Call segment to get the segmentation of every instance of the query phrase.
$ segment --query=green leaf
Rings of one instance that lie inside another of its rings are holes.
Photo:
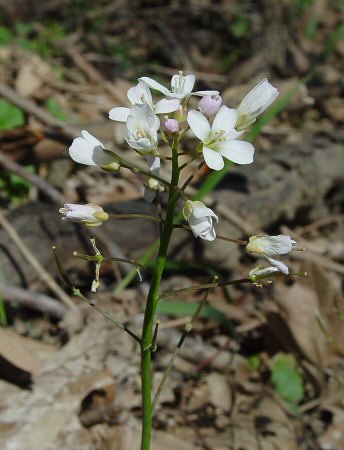
[[[46,100],[45,105],[46,109],[56,118],[62,121],[64,121],[67,119],[67,115],[65,113],[62,109],[60,104],[56,98],[52,97],[51,97]]]
[[[260,367],[262,363],[261,359],[259,355],[253,355],[248,358],[247,357],[246,363],[251,370],[258,370]]]
[[[276,358],[271,369],[271,378],[276,390],[282,398],[283,398],[292,405],[297,405],[302,399],[304,395],[304,390],[303,381],[296,364],[295,358],[291,355],[285,354]]]
[[[193,316],[197,309],[199,305],[198,303],[186,303],[181,301],[177,301],[171,300],[167,301],[163,300],[158,303],[157,308],[157,313],[164,314],[170,316],[176,317]],[[202,309],[200,313],[200,317],[206,318],[213,319],[219,322],[230,332],[232,332],[234,328],[232,322],[225,317],[220,311],[210,305],[205,305]]]
[[[23,125],[25,122],[24,114],[18,107],[6,101],[0,101],[0,131],[10,130],[16,127]]]
[[[0,27],[0,47],[8,45],[10,41],[12,36],[10,31],[7,27],[1,26]]]

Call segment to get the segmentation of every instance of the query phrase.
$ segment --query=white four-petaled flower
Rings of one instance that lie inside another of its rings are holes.
[[[144,81],[149,87],[158,91],[170,98],[179,99],[181,102],[183,99],[187,99],[192,95],[202,96],[209,95],[217,95],[220,93],[217,91],[200,91],[192,92],[195,82],[195,75],[191,75],[183,76],[183,72],[180,71],[178,75],[173,75],[171,82],[171,88],[170,90],[153,79],[149,77],[143,77],[139,78],[140,81]]]
[[[236,127],[239,130],[244,130],[255,122],[257,116],[266,110],[270,105],[277,97],[279,95],[279,91],[275,87],[270,84],[265,77],[261,82],[256,85],[244,98],[238,108],[238,115]]]
[[[147,104],[135,104],[131,109],[126,123],[128,131],[128,136],[126,140],[129,145],[143,155],[155,153],[158,141],[158,137],[157,132],[160,126],[160,120],[155,114],[153,109]]]
[[[104,211],[102,207],[94,204],[87,204],[83,205],[77,204],[65,204],[64,207],[59,209],[60,213],[64,214],[63,220],[75,222],[83,223],[88,226],[99,226],[105,221],[109,218],[108,214]]]
[[[237,119],[237,110],[222,106],[217,113],[211,127],[206,117],[201,112],[194,110],[189,111],[187,119],[189,125],[194,134],[203,142],[203,155],[206,163],[211,169],[220,170],[224,167],[223,157],[238,164],[249,164],[253,162],[254,147],[249,143],[244,141],[240,141],[235,138],[241,136],[242,132],[238,132],[234,129]]]
[[[114,163],[116,159],[115,155],[112,155],[110,151],[106,150],[103,144],[96,138],[86,131],[84,129],[81,133],[82,137],[75,138],[72,144],[69,149],[69,153],[72,159],[77,162],[81,164],[93,166],[101,166],[108,165]]]
[[[281,272],[285,274],[289,274],[289,270],[287,266],[281,261],[275,258],[275,256],[283,255],[288,253],[295,247],[296,241],[292,240],[290,236],[284,235],[279,235],[277,236],[253,236],[249,238],[249,242],[245,248],[250,252],[260,254],[266,257],[270,264],[275,267]]]
[[[149,88],[147,84],[143,81],[139,81],[137,85],[129,89],[127,93],[127,97],[132,105],[139,104],[146,104],[152,108],[156,114],[167,114],[176,111],[179,107],[180,103],[178,99],[163,99],[159,101],[154,105],[152,96]],[[109,113],[109,119],[122,122],[126,122],[129,116],[130,112],[130,108],[124,107],[116,107],[111,109]]]
[[[215,229],[212,223],[213,217],[218,223],[218,217],[211,209],[206,207],[201,201],[195,201],[187,200],[182,212],[185,219],[188,222],[191,229],[196,238],[199,237],[205,240],[209,241],[213,241],[216,237]]]

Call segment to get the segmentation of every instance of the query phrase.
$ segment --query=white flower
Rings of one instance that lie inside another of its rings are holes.
[[[207,95],[216,95],[220,93],[217,91],[202,91],[192,92],[195,82],[195,75],[191,75],[183,76],[183,72],[180,71],[178,75],[173,75],[171,82],[171,90],[170,90],[156,81],[148,77],[143,77],[139,78],[140,81],[144,81],[149,87],[158,91],[170,98],[179,99],[181,102],[184,98],[188,98],[192,95],[204,96]]]
[[[285,274],[289,274],[289,270],[287,266],[281,261],[273,257],[277,256],[282,255],[289,253],[295,247],[296,241],[292,240],[290,236],[284,235],[280,235],[276,236],[253,236],[249,238],[249,242],[246,247],[249,252],[256,253],[260,254],[265,256],[272,266],[276,267],[279,271]]]
[[[84,130],[81,133],[82,137],[75,138],[72,144],[69,149],[69,153],[71,158],[78,163],[93,166],[100,166],[112,164],[116,161],[116,156],[112,155],[110,151],[106,150],[102,143],[88,132]]]
[[[154,105],[151,93],[149,88],[147,84],[143,81],[139,81],[137,85],[129,89],[127,93],[127,97],[132,105],[139,104],[147,104],[154,110],[155,114],[167,114],[176,111],[179,107],[180,102],[176,99],[163,99],[159,101]],[[130,112],[130,108],[124,107],[116,107],[111,109],[109,113],[109,119],[122,122],[126,122],[129,116]]]
[[[244,98],[239,106],[238,110],[238,117],[236,127],[238,130],[242,130],[253,124],[255,121],[257,116],[266,110],[270,105],[277,97],[279,95],[279,91],[268,82],[266,78],[265,78],[252,89]]]
[[[131,109],[126,123],[128,131],[128,136],[126,139],[127,143],[133,148],[137,150],[142,154],[154,154],[157,146],[158,140],[157,132],[160,126],[160,120],[155,114],[152,108],[147,104],[135,104]]]
[[[218,222],[218,217],[211,209],[206,207],[201,201],[193,201],[187,200],[182,212],[185,219],[189,224],[192,231],[196,238],[199,237],[205,240],[209,241],[213,241],[216,237],[215,229],[212,223],[212,217]]]
[[[237,132],[234,128],[237,118],[237,113],[235,109],[231,109],[223,105],[217,113],[211,127],[206,117],[201,112],[194,110],[189,111],[187,119],[189,125],[194,134],[203,142],[203,153],[206,164],[212,169],[217,170],[221,170],[224,166],[223,156],[224,157],[238,164],[249,164],[253,162],[254,147],[250,143],[242,141],[236,140],[242,133]]]
[[[100,206],[93,204],[79,205],[81,204],[65,204],[64,207],[59,209],[60,213],[64,214],[63,220],[71,221],[74,222],[83,223],[88,226],[99,226],[110,217],[108,215]]]

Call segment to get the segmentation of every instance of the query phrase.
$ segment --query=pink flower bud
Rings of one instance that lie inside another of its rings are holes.
[[[175,119],[168,119],[163,122],[163,127],[166,133],[171,134],[179,132],[179,124],[177,120]]]
[[[203,114],[208,118],[212,116],[216,113],[217,113],[220,108],[222,104],[222,98],[218,95],[207,95],[202,98],[199,102],[198,107],[199,111]]]

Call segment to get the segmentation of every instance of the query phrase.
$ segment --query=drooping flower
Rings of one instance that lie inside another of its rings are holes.
[[[137,85],[129,89],[127,93],[127,97],[132,105],[139,104],[146,104],[152,108],[156,114],[167,114],[176,111],[179,107],[180,103],[178,99],[163,99],[159,101],[154,105],[152,96],[148,85],[144,81],[140,81]],[[109,119],[122,122],[126,122],[129,116],[130,112],[130,108],[124,107],[116,107],[111,109],[109,113]]]
[[[222,98],[218,95],[206,95],[199,101],[198,105],[198,109],[202,114],[208,118],[212,117],[213,115],[217,113],[220,108],[222,104]]]
[[[154,154],[157,148],[158,138],[157,132],[160,126],[160,120],[155,114],[152,108],[147,104],[135,104],[131,109],[126,124],[128,131],[128,136],[126,140],[128,144],[142,154]]]
[[[209,241],[213,241],[216,237],[215,229],[213,225],[213,217],[218,223],[218,217],[211,209],[206,207],[201,201],[195,201],[187,200],[182,212],[185,219],[188,223],[195,237],[199,237],[202,239]]]
[[[153,201],[155,197],[155,191],[164,192],[165,187],[160,181],[153,177],[144,177],[144,198],[149,204]],[[148,166],[149,172],[153,175],[160,176],[160,168],[161,162],[160,158],[156,156],[152,156],[148,155],[146,158]]]
[[[190,127],[193,132],[203,143],[202,148],[204,158],[206,163],[211,169],[220,170],[224,167],[223,157],[238,164],[250,164],[253,160],[254,149],[253,145],[247,142],[235,139],[242,135],[242,132],[237,132],[234,128],[237,118],[237,113],[235,109],[231,109],[223,105],[217,113],[211,127],[206,117],[201,112],[194,110],[189,111],[187,120]]]
[[[75,161],[81,164],[93,166],[99,166],[108,165],[112,164],[116,162],[116,156],[109,151],[105,149],[104,145],[96,138],[86,131],[84,129],[81,133],[82,137],[75,138],[72,144],[69,149],[69,153],[71,158]]]
[[[271,267],[264,268],[260,265],[250,271],[249,274],[249,278],[254,282],[267,278],[268,278],[279,273],[280,273],[279,269],[276,267],[271,266]]]
[[[183,76],[183,72],[180,71],[178,75],[173,75],[171,82],[171,90],[149,77],[143,77],[139,78],[140,81],[144,81],[149,87],[158,91],[170,98],[178,99],[181,101],[186,98],[187,99],[192,95],[202,96],[209,95],[217,95],[220,93],[217,91],[202,91],[192,92],[195,82],[195,75],[191,75]]]
[[[105,221],[109,218],[108,214],[104,211],[102,207],[94,204],[87,204],[83,205],[77,204],[65,204],[64,207],[59,209],[60,213],[64,214],[63,220],[74,222],[83,223],[88,226],[94,227],[99,226]]]
[[[256,121],[257,116],[266,110],[270,105],[277,97],[279,95],[279,91],[275,87],[270,84],[265,77],[261,82],[256,85],[244,98],[238,108],[238,116],[236,125],[236,129],[240,131],[245,129]]]
[[[249,238],[249,242],[246,247],[249,252],[256,253],[265,256],[272,266],[276,267],[279,271],[285,274],[289,274],[289,270],[287,266],[281,261],[275,258],[275,256],[283,255],[289,253],[295,247],[296,241],[292,240],[290,236],[284,235],[278,235],[276,236],[253,236]]]

